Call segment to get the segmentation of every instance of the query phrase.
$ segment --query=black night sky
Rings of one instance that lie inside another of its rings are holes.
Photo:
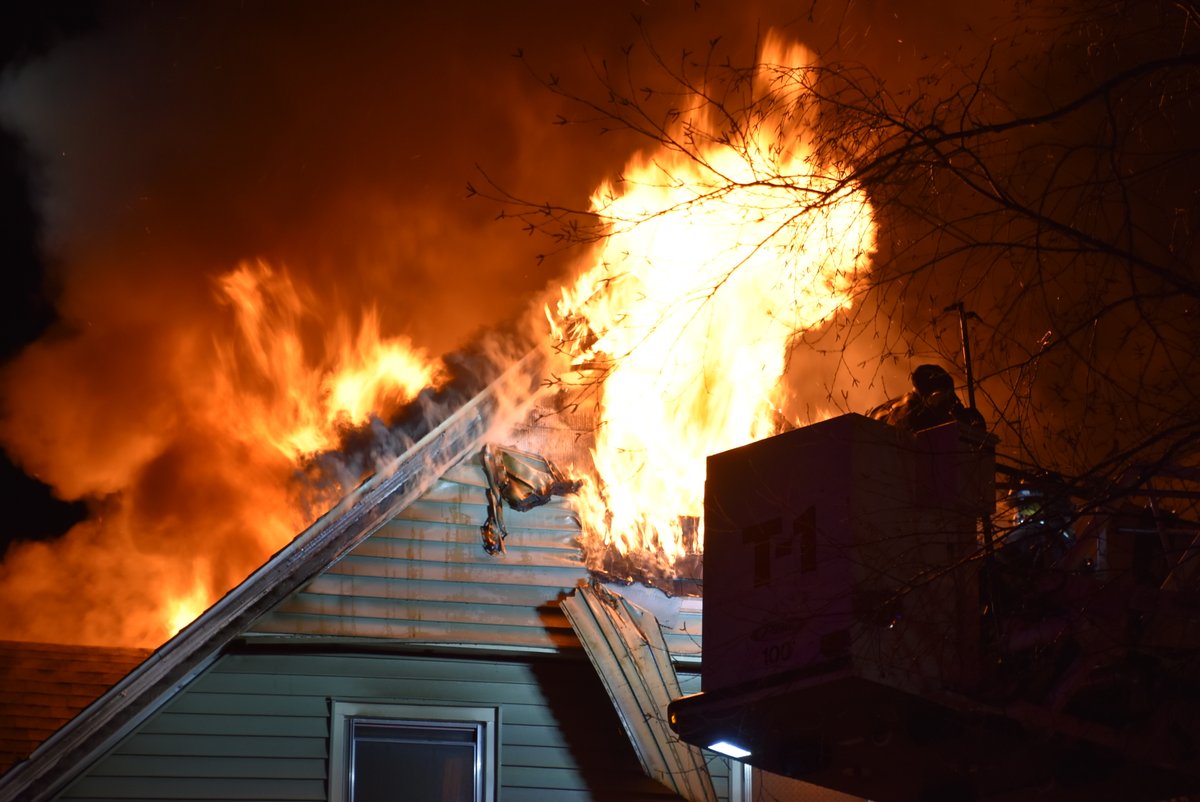
[[[18,136],[6,127],[0,127],[0,202],[5,223],[0,232],[0,253],[4,254],[6,290],[2,295],[0,360],[6,361],[44,333],[55,321],[54,294],[45,269],[45,256],[40,247],[40,217],[34,201],[34,175],[27,151]],[[86,515],[86,505],[79,501],[65,502],[54,497],[51,487],[24,473],[5,453],[0,461],[0,501],[11,521],[0,534],[0,551],[14,538],[46,539],[61,535]],[[90,3],[49,4],[19,3],[6,7],[0,42],[0,69],[11,70],[47,51],[59,40],[86,32],[98,23],[97,7]]]

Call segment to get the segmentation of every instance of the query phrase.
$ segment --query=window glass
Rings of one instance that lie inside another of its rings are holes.
[[[329,802],[495,802],[498,709],[382,702],[331,700]]]

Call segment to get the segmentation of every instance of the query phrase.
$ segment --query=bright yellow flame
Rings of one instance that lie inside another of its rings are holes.
[[[844,181],[843,173],[814,159],[796,104],[776,104],[776,116],[743,122],[748,135],[742,145],[701,144],[690,154],[669,147],[627,165],[620,186],[603,185],[592,198],[593,209],[611,224],[593,267],[565,291],[550,316],[553,332],[578,366],[600,374],[593,481],[586,483],[578,501],[585,533],[625,553],[640,551],[668,570],[689,548],[686,519],[702,516],[706,456],[774,433],[788,351],[798,332],[818,326],[838,310],[850,307],[857,274],[866,268],[874,246],[874,217],[865,193]],[[773,66],[759,75],[765,91],[796,97],[803,92],[807,53],[770,40],[762,62]],[[693,548],[702,550],[702,535]]]
[[[195,585],[190,592],[172,597],[168,600],[164,612],[164,622],[168,637],[173,636],[197,618],[207,608],[209,601],[206,588],[201,585]]]

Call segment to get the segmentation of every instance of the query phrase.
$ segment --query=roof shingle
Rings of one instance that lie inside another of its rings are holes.
[[[0,722],[4,722],[0,737],[0,775],[31,754],[36,747],[150,655],[153,650],[0,641]]]

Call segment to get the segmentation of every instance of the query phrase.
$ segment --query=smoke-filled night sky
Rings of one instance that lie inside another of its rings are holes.
[[[383,336],[406,338],[433,357],[461,348],[480,332],[520,318],[538,295],[570,272],[577,255],[498,217],[499,205],[466,190],[492,182],[523,197],[585,207],[589,193],[646,143],[587,125],[555,125],[557,117],[578,115],[536,76],[550,76],[583,95],[597,92],[596,67],[646,36],[663,54],[701,48],[720,36],[724,51],[748,61],[768,28],[884,75],[898,89],[989,43],[995,29],[1012,26],[1011,7],[896,0],[776,2],[451,2],[266,2],[102,3],[67,17],[40,10],[14,11],[0,84],[0,126],[3,131],[7,337],[0,383],[0,444],[14,467],[6,477],[0,603],[9,609],[0,637],[154,645],[160,634],[106,613],[133,598],[141,585],[160,581],[202,589],[209,597],[233,585],[284,542],[279,532],[247,534],[259,508],[287,502],[287,469],[246,455],[245,444],[219,434],[231,407],[218,408],[212,397],[214,365],[238,346],[237,324],[217,280],[240,266],[262,263],[287,275],[313,332],[346,324],[352,329],[374,308]],[[39,478],[63,504],[49,504],[22,473]],[[201,552],[215,556],[203,565],[189,563]]]

